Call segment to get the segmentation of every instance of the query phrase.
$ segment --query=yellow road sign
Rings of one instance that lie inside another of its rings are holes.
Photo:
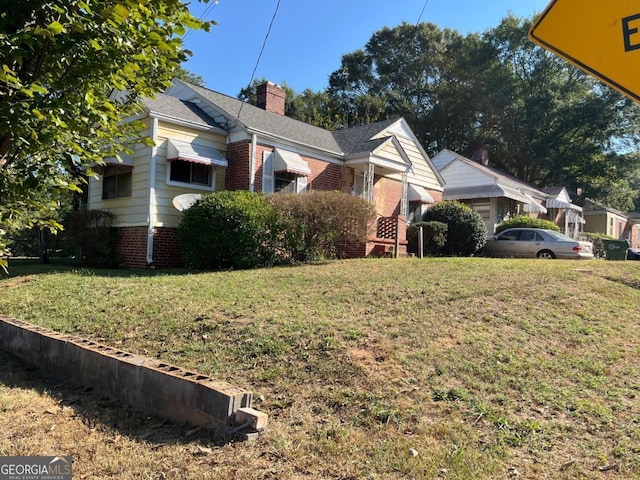
[[[535,43],[561,57],[640,103],[640,0],[553,0],[535,22],[529,32],[529,38]]]

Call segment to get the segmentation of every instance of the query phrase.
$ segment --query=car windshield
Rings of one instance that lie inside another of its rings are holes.
[[[566,235],[556,231],[555,231],[550,230],[546,232],[555,240],[568,241],[576,241],[576,240]]]

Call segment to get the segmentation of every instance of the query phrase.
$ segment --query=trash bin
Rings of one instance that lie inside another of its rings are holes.
[[[605,256],[606,260],[626,260],[629,244],[627,240],[619,240],[603,239],[604,246],[605,250]]]

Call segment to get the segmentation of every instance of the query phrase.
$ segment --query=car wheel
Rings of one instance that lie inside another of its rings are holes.
[[[555,255],[551,251],[547,250],[543,250],[539,252],[538,251],[537,258],[542,259],[555,259]]]

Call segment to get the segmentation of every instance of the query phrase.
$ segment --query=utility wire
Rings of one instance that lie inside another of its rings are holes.
[[[278,12],[281,0],[278,0],[267,31],[260,51],[249,82],[249,86],[253,81],[257,70],[268,39],[273,25]],[[245,102],[242,102],[234,123],[238,121],[241,112]]]
[[[424,12],[426,8],[429,1],[430,0],[425,0],[425,2],[421,12],[417,21],[416,24],[417,25],[419,24],[422,18]]]
[[[207,16],[218,4],[218,0],[211,0],[211,2],[206,8],[203,12],[198,18],[199,20],[203,20],[205,16]],[[193,29],[189,29],[182,38],[184,42],[184,40],[193,32]]]

